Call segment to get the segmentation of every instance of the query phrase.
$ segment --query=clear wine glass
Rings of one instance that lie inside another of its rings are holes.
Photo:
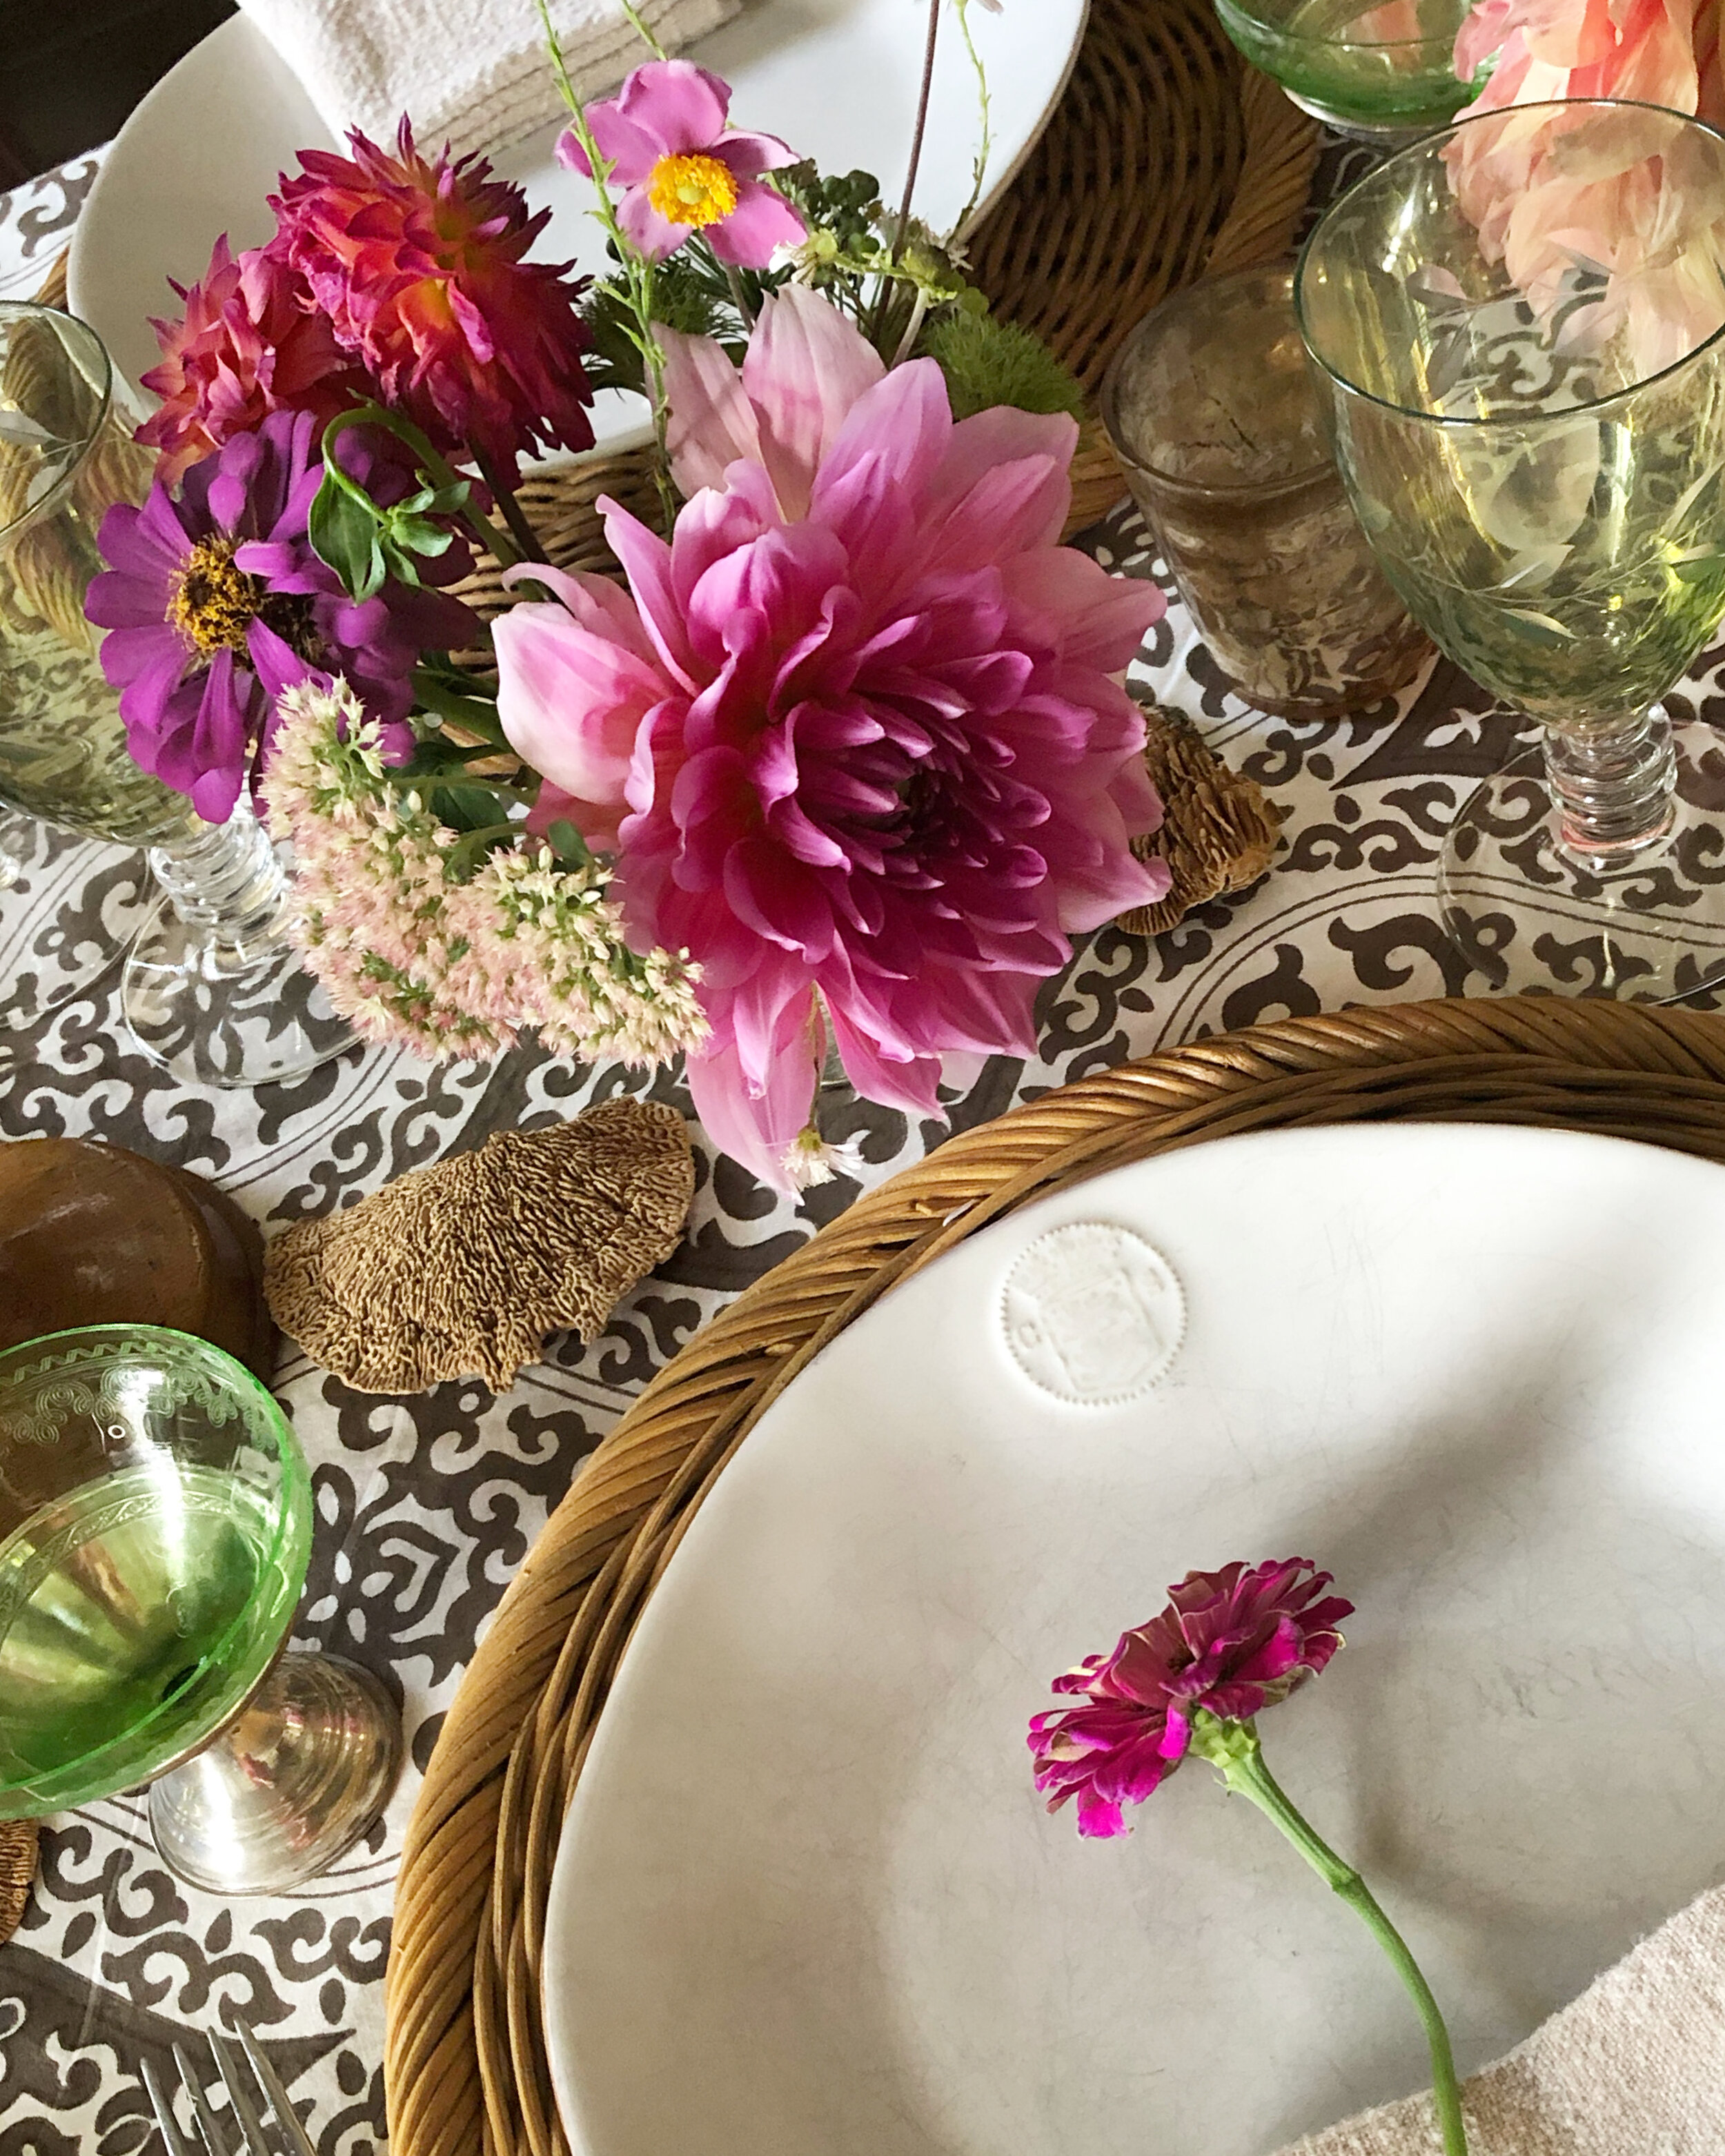
[[[1674,724],[1661,701],[1711,641],[1725,607],[1725,140],[1702,122],[1648,105],[1579,100],[1481,115],[1431,136],[1371,170],[1320,220],[1300,259],[1296,300],[1307,348],[1327,392],[1337,462],[1373,549],[1410,611],[1451,660],[1543,729],[1542,739],[1481,787],[1461,808],[1442,849],[1438,890],[1445,927],[1491,988],[1665,1001],[1725,980],[1725,747],[1711,726]]]
[[[108,1324],[47,1336],[0,1353],[0,1819],[46,1816],[148,1782],[151,1828],[165,1861],[194,1885],[231,1893],[277,1891],[326,1870],[375,1819],[399,1770],[401,1732],[393,1706],[369,1673],[325,1655],[281,1651],[305,1579],[314,1519],[309,1471],[290,1428],[273,1398],[237,1361],[205,1341],[160,1327]]]
[[[116,407],[110,361],[93,331],[70,316],[30,303],[0,303],[0,803],[79,834],[145,848],[168,900],[141,931],[127,963],[121,993],[126,1019],[144,1051],[189,1083],[244,1087],[300,1075],[343,1051],[353,1037],[295,957],[282,932],[287,886],[265,829],[245,801],[225,825],[203,824],[187,801],[131,762],[116,699],[98,663],[98,635],[83,616],[84,593],[102,564],[95,542],[104,512],[116,501],[142,499],[151,466]]]

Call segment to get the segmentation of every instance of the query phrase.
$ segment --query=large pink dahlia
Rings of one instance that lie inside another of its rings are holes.
[[[664,333],[677,477],[689,499],[668,545],[614,503],[604,504],[608,537],[629,574],[632,602],[592,577],[558,580],[564,603],[518,605],[495,624],[501,718],[513,745],[547,778],[542,814],[570,816],[596,844],[616,844],[627,918],[640,947],[686,948],[700,963],[711,1039],[688,1065],[697,1113],[720,1147],[779,1183],[809,1116],[826,1014],[851,1080],[868,1097],[932,1115],[943,1053],[1032,1052],[1034,992],[1070,957],[1068,937],[1163,893],[1167,871],[1134,860],[1127,840],[1157,826],[1162,809],[1142,767],[1142,716],[1116,681],[1163,604],[1153,585],[1117,579],[1058,542],[1069,504],[1074,423],[999,408],[955,424],[938,367],[918,361],[891,371],[826,300],[794,286],[767,304],[740,378],[716,345]]]
[[[444,452],[480,452],[510,485],[518,477],[517,459],[540,446],[591,447],[591,388],[580,357],[590,340],[577,309],[580,289],[561,266],[524,259],[551,213],[530,213],[521,189],[494,177],[484,159],[423,157],[404,118],[393,157],[355,131],[351,159],[312,149],[300,152],[301,175],[283,178],[280,195],[271,198],[279,228],[267,251],[302,276],[341,346],[364,364],[384,403],[413,420]]]
[[[1225,1722],[1247,1722],[1322,1670],[1342,1644],[1337,1625],[1354,1608],[1343,1598],[1324,1594],[1332,1578],[1301,1558],[1250,1566],[1235,1561],[1214,1573],[1194,1572],[1168,1590],[1169,1604],[1151,1621],[1122,1635],[1111,1655],[1093,1656],[1053,1682],[1055,1692],[1081,1695],[1083,1704],[1033,1717],[1028,1742],[1035,1759],[1035,1782],[1055,1811],[1076,1796],[1080,1835],[1107,1838],[1127,1832],[1122,1805],[1144,1801],[1189,1755],[1194,1715],[1202,1709]]]

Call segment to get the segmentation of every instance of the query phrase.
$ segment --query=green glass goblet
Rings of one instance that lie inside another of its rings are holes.
[[[1293,103],[1346,136],[1384,148],[1394,148],[1449,121],[1476,91],[1453,74],[1453,50],[1471,0],[1215,0],[1218,18],[1230,40],[1251,63],[1273,79]]]
[[[45,1816],[149,1782],[151,1826],[166,1862],[194,1885],[230,1893],[272,1892],[317,1875],[365,1831],[387,1797],[400,1763],[399,1725],[393,1707],[371,1676],[326,1656],[281,1652],[305,1579],[313,1524],[310,1475],[289,1424],[269,1393],[235,1360],[205,1341],[157,1326],[105,1325],[49,1335],[0,1353],[0,1819]]]
[[[1455,818],[1440,855],[1438,901],[1446,931],[1488,988],[1661,1002],[1725,980],[1725,742],[1707,726],[1673,726],[1661,702],[1712,638],[1725,605],[1725,142],[1703,123],[1661,109],[1606,100],[1578,100],[1474,116],[1384,161],[1335,203],[1310,236],[1296,275],[1296,311],[1327,400],[1338,465],[1369,542],[1410,613],[1473,679],[1543,728],[1543,741],[1478,788]]]

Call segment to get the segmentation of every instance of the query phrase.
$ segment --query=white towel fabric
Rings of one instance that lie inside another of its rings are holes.
[[[1725,1887],[1714,1887],[1656,1933],[1502,2061],[1472,2077],[1462,2089],[1471,2156],[1721,2156],[1725,2150]],[[1392,2104],[1302,2140],[1283,2156],[1442,2156],[1431,2097],[1423,2095]]]
[[[419,146],[432,152],[449,140],[458,151],[501,150],[556,118],[564,110],[550,66],[536,0],[240,0],[240,4],[304,86],[338,141],[355,126],[380,143],[392,142],[402,114],[409,116]],[[614,89],[648,53],[615,0],[551,0],[551,9],[572,81],[584,100]],[[705,35],[737,13],[742,0],[640,0],[639,14],[670,53]]]

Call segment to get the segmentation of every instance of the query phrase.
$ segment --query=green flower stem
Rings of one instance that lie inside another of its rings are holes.
[[[470,454],[490,492],[518,552],[518,560],[528,562],[546,560],[545,550],[512,490],[505,485],[488,457],[470,444]]]
[[[608,183],[612,165],[599,151],[584,109],[568,74],[547,0],[536,2],[559,91],[571,115],[571,127],[591,167],[597,198],[595,213],[623,265],[632,321],[630,337],[641,354],[655,442],[655,479],[668,535],[679,506],[670,475],[664,380],[665,356],[655,332],[655,266],[623,233]],[[627,9],[633,23],[650,45],[655,43],[631,8]]]
[[[630,0],[620,0],[623,13],[656,59],[664,61],[668,56],[665,48],[643,19]]]
[[[1230,1790],[1245,1797],[1269,1818],[1335,1893],[1351,1907],[1371,1931],[1401,1978],[1420,2017],[1430,2047],[1434,2094],[1446,2156],[1467,2156],[1467,2144],[1459,2087],[1448,2031],[1435,1997],[1407,1945],[1357,1871],[1317,1835],[1277,1784],[1264,1760],[1255,1727],[1250,1722],[1229,1722],[1201,1711],[1194,1721],[1193,1750],[1212,1763]]]
[[[976,44],[968,13],[969,0],[955,0],[959,28],[976,80],[978,103],[979,140],[973,167],[973,184],[969,198],[951,231],[949,240],[961,242],[981,199],[992,143],[990,95],[986,69]]]
[[[373,424],[394,434],[415,452],[424,474],[439,487],[465,485],[460,475],[434,448],[421,429],[402,416],[375,403],[366,403],[336,414],[325,425],[321,450],[326,471],[342,490],[368,504],[371,498],[341,468],[331,452],[333,442],[341,431],[354,424]],[[523,558],[509,538],[469,501],[461,510],[462,517],[480,542],[506,567]]]

